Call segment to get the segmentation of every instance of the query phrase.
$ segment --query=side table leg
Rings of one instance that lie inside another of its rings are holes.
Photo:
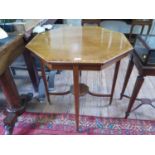
[[[10,72],[9,67],[0,77],[0,87],[1,87],[4,94],[6,98],[7,104],[6,108],[7,112],[7,115],[5,119],[4,120],[5,134],[12,134],[13,128],[15,123],[18,116],[19,115],[23,113],[25,109],[25,105],[23,104],[22,106],[21,102],[22,103],[19,95],[14,81]]]
[[[73,68],[73,72],[74,86],[74,93],[75,105],[75,109],[76,123],[76,129],[78,132],[79,128],[79,92],[80,94],[79,89],[79,70],[78,65],[74,65]]]
[[[116,64],[114,74],[112,87],[111,91],[110,100],[109,104],[111,105],[113,98],[113,96],[115,88],[117,78],[120,64],[120,62],[119,60]]]
[[[131,96],[128,107],[125,117],[125,119],[128,117],[132,108],[134,103],[137,96],[144,81],[144,77],[139,75],[136,80],[136,82]]]
[[[126,74],[123,86],[120,96],[120,98],[121,100],[123,96],[127,85],[132,71],[133,69],[134,64],[133,61],[133,57],[131,56],[128,66],[126,73]]]
[[[51,104],[50,98],[48,90],[48,84],[47,83],[45,71],[44,64],[42,61],[43,60],[40,60],[41,66],[41,71],[44,84],[45,88],[45,90],[49,104]]]

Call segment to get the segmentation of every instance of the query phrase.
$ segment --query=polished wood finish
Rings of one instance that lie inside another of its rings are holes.
[[[75,117],[76,121],[76,129],[78,132],[79,128],[79,96],[80,92],[79,85],[79,70],[78,65],[74,65],[73,68],[73,74],[74,88],[74,95],[75,105],[75,109],[76,119]]]
[[[116,63],[115,71],[114,76],[111,94],[98,94],[92,93],[92,95],[105,97],[106,96],[111,97],[110,102],[112,102],[113,95],[119,68],[120,60],[125,57],[128,53],[132,51],[133,48],[124,35],[120,33],[111,31],[103,28],[97,27],[65,27],[67,26],[61,28],[52,30],[38,35],[29,42],[26,46],[30,51],[41,59],[42,67],[42,73],[46,89],[47,97],[49,98],[49,94],[47,87],[47,81],[45,77],[45,71],[43,65],[46,65],[50,69],[69,70],[73,70],[74,92],[75,103],[76,125],[77,131],[79,127],[79,107],[80,85],[79,87],[80,80],[79,76],[81,70],[100,70],[114,63]]]
[[[25,44],[24,45],[23,35],[15,35],[14,38],[15,39],[13,39],[9,42],[8,43],[1,46],[0,47],[0,75],[2,75],[11,63],[23,52]]]
[[[118,32],[114,32],[103,28],[97,27],[74,27],[64,26],[64,27],[56,29],[51,30],[51,31],[39,34],[34,38],[33,37],[32,41],[27,44],[26,47],[30,50],[36,55],[47,62],[48,63],[54,63],[59,64],[66,63],[95,64],[105,64],[116,57],[122,56],[124,54],[129,53],[129,51],[133,49],[131,45],[128,41],[124,35]]]
[[[7,107],[8,109],[19,108],[20,106],[20,100],[18,92],[15,84],[12,78],[12,76],[9,69],[7,69],[0,77],[0,83],[1,89],[2,89],[4,94],[5,94],[7,102]],[[10,91],[11,90],[13,91]]]
[[[0,76],[0,86],[6,98],[7,103],[6,107],[7,113],[6,119],[5,117],[4,122],[5,134],[12,134],[14,125],[16,121],[18,115],[24,112],[25,106],[21,104],[22,102],[18,93],[18,91],[15,84],[11,74],[9,68],[7,68],[4,73]]]

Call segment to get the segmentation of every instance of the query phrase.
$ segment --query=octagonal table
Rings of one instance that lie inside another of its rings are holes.
[[[58,95],[65,95],[71,92],[74,94],[75,104],[76,125],[76,129],[79,130],[79,96],[88,93],[95,96],[104,97],[110,97],[110,105],[112,100],[119,68],[120,60],[126,56],[131,52],[133,48],[129,42],[123,34],[116,32],[111,31],[100,27],[91,26],[83,27],[77,27],[65,26],[63,27],[39,34],[26,45],[27,48],[40,58],[41,62],[42,74],[45,86],[48,101],[50,104],[50,99],[49,94]],[[116,63],[111,92],[110,94],[101,94],[90,92],[88,87],[84,84],[80,84],[80,76],[81,70],[100,70],[114,63]],[[46,65],[49,69],[66,70],[73,70],[73,86],[71,86],[71,89],[65,92],[50,92],[49,93],[45,74],[44,65]]]

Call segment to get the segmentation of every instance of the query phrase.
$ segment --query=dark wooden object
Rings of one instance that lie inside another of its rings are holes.
[[[3,92],[6,97],[7,109],[6,107],[7,114],[5,120],[4,118],[4,122],[5,134],[12,134],[14,125],[15,125],[16,120],[18,116],[18,115],[22,114],[23,111],[24,113],[25,106],[22,102],[18,93],[16,86],[14,82],[11,74],[9,68],[0,76],[0,86]]]
[[[143,34],[144,29],[147,25],[148,29],[147,32],[147,36],[150,32],[152,25],[153,20],[151,19],[146,20],[142,19],[132,19],[130,32],[129,35],[129,39],[132,44],[134,44],[135,39],[136,38],[131,36],[134,36],[136,34],[133,34],[133,30],[135,26],[141,26],[141,29],[140,34]],[[135,38],[133,39],[131,38]]]
[[[103,69],[103,65],[102,64],[98,65],[100,64],[63,64],[59,65],[50,63],[47,64],[44,60],[41,60],[41,70],[44,83],[47,96],[47,99],[50,104],[51,104],[50,95],[66,95],[70,93],[72,93],[72,89],[68,91],[64,92],[54,92],[52,93],[48,91],[48,84],[46,78],[45,71],[44,67],[47,66],[51,69],[64,70],[73,70],[73,79],[74,83],[73,86],[73,90],[75,101],[75,105],[76,123],[76,128],[78,131],[79,127],[79,99],[80,95],[81,95],[85,94],[84,90],[79,90],[81,89],[79,88],[85,88],[85,86],[79,87],[81,86],[80,81],[80,72],[83,70],[99,70]],[[88,92],[85,93],[88,93],[91,95],[101,97],[110,97],[110,101],[109,104],[113,103],[112,102],[114,91],[118,74],[120,64],[120,60],[121,56],[114,61],[116,61],[116,66],[115,68],[113,82],[112,87],[111,94],[103,94],[93,93],[88,90],[89,89],[85,90]],[[113,63],[113,60],[111,60],[108,64],[108,65],[112,65],[110,64]],[[82,93],[80,92],[82,91]]]
[[[66,27],[64,28],[50,31],[44,34],[46,35],[40,34],[26,46],[34,54],[40,58],[41,62],[41,69],[48,101],[50,102],[49,94],[56,95],[54,94],[61,95],[65,95],[69,93],[74,93],[75,105],[76,127],[77,131],[79,128],[79,99],[80,95],[84,95],[86,90],[90,94],[97,96],[103,97],[107,96],[111,98],[110,103],[112,102],[117,77],[120,63],[120,60],[126,56],[131,52],[133,48],[126,38],[122,34],[113,32],[106,30],[107,34],[107,38],[105,36],[103,41],[103,33],[100,33],[106,31],[100,27],[92,27],[92,30],[88,27],[82,28],[84,27]],[[116,63],[111,94],[101,94],[93,93],[89,91],[88,87],[80,83],[80,72],[84,70],[88,71],[91,70],[99,71],[109,66],[114,63]],[[47,66],[51,70],[69,70],[73,71],[73,85],[69,91],[63,92],[49,92],[44,67]],[[122,46],[120,51],[120,41],[119,43],[120,38],[124,40],[123,43],[126,46]],[[56,36],[57,41],[52,44],[48,44],[53,41],[51,39],[51,34],[54,39]],[[109,41],[108,36],[114,35],[113,41]],[[69,48],[76,44],[78,45],[78,49],[74,48]],[[62,34],[57,38],[57,34],[57,33]],[[64,41],[59,43],[58,39]],[[46,39],[49,42],[45,42]],[[94,49],[94,52],[91,50]],[[65,32],[65,36],[63,35]],[[77,33],[74,32],[79,32]]]
[[[135,65],[138,71],[139,75],[137,77],[134,88],[133,89],[132,95],[131,95],[127,111],[126,112],[125,118],[129,118],[128,117],[131,111],[138,94],[142,85],[144,81],[144,77],[147,76],[155,76],[155,67],[148,66],[144,66],[140,61],[135,53],[134,52],[131,56],[131,58],[129,62],[125,78],[120,98],[122,99],[123,96],[127,97],[125,96],[127,95],[124,95],[125,90],[127,86],[131,73],[133,69],[134,64]],[[145,99],[141,100],[144,101],[144,100]],[[150,105],[150,102],[149,103]]]
[[[34,62],[34,58],[30,52],[26,49],[25,49],[23,53],[24,58],[28,72],[32,83],[35,91],[38,92],[39,82],[39,77],[38,73],[37,68]]]
[[[33,55],[32,56],[32,52],[31,54],[28,49],[24,49],[23,54],[26,65],[25,67],[21,66],[17,65],[19,66],[12,66],[11,68],[14,73],[16,69],[20,69],[23,70],[27,69],[31,80],[35,91],[38,92],[39,85],[39,81],[40,79],[38,74],[38,70],[36,64],[34,63],[35,59]],[[34,27],[30,28],[32,29],[27,30],[24,34],[24,36],[25,44],[29,42],[34,37],[33,32],[32,32]],[[53,24],[59,22],[57,23],[62,23],[64,22],[60,19],[46,19],[42,21],[40,22],[42,23],[37,23],[41,25],[48,24]]]
[[[138,25],[142,27],[141,30],[140,34],[142,34],[145,27],[145,26],[149,26],[148,27],[147,33],[148,35],[151,29],[153,20],[151,19],[132,19],[131,25],[130,34],[132,34],[133,30],[134,27]]]

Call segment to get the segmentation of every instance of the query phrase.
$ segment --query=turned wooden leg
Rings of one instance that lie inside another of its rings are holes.
[[[39,77],[38,73],[37,68],[34,62],[34,59],[31,54],[26,48],[23,54],[27,68],[29,75],[33,85],[35,91],[38,92],[39,82]]]
[[[79,89],[79,70],[78,65],[74,65],[73,68],[73,72],[74,86],[74,93],[75,105],[75,109],[76,123],[76,129],[78,132],[79,128],[79,92],[80,94]]]
[[[47,83],[45,70],[43,61],[42,60],[40,61],[41,65],[41,69],[43,81],[45,86],[45,90],[49,104],[51,104],[50,97],[48,90],[48,84]]]
[[[126,74],[123,86],[120,96],[120,98],[121,100],[123,96],[127,85],[132,71],[133,69],[134,64],[133,61],[133,56],[131,56],[128,66],[126,73]]]
[[[111,91],[110,100],[109,104],[111,105],[113,98],[113,96],[115,88],[117,78],[120,64],[120,61],[118,61],[115,66],[115,69],[114,74],[112,87]]]
[[[23,113],[25,109],[25,105],[23,104],[22,106],[22,102],[19,95],[15,84],[11,74],[9,68],[0,76],[0,86],[6,98],[7,104],[6,108],[7,114],[5,120],[4,118],[4,122],[5,134],[12,134],[14,125],[18,116],[19,115]]]
[[[128,117],[132,108],[134,103],[137,96],[144,81],[144,77],[139,75],[136,80],[136,82],[131,96],[128,107],[125,117],[126,119]]]

